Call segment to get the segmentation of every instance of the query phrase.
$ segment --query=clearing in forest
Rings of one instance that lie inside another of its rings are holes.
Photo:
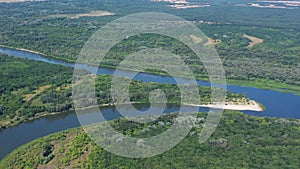
[[[23,95],[24,99],[24,101],[28,102],[28,101],[32,100],[35,96],[39,94],[52,87],[52,85],[44,85],[46,86],[42,86],[38,89],[33,91],[35,92],[32,94],[27,94]]]
[[[221,40],[219,39],[215,39],[207,38],[207,42],[203,45],[213,45],[221,43]]]
[[[64,17],[72,19],[77,19],[81,17],[95,17],[110,16],[115,15],[115,13],[110,12],[106,11],[102,11],[96,10],[98,11],[92,11],[88,13],[84,13],[72,14],[56,14],[48,16],[50,17]]]
[[[263,43],[264,40],[253,36],[250,36],[245,34],[242,36],[250,40],[251,41],[248,46],[248,47],[252,47],[261,43]]]
[[[194,43],[198,44],[202,42],[202,38],[195,35],[191,34],[190,37],[193,41]]]

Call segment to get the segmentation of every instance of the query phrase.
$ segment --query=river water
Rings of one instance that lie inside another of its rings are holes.
[[[0,160],[6,155],[16,148],[37,138],[53,133],[75,127],[79,127],[80,125],[75,112],[73,111],[45,117],[35,120],[23,123],[17,126],[12,127],[0,132]],[[300,96],[290,93],[283,93],[271,90],[267,90],[250,87],[246,87],[231,85],[227,85],[227,90],[234,93],[244,94],[248,97],[261,103],[266,107],[266,110],[262,112],[246,111],[242,111],[247,114],[258,116],[292,118],[300,119]],[[28,52],[17,50],[0,47],[0,53],[4,53],[12,56],[17,57],[46,62],[52,64],[56,64],[70,67],[74,67],[75,64],[53,59],[47,58],[40,55]],[[168,83],[175,84],[175,80],[171,77],[167,76],[156,75],[145,73],[140,73],[133,79],[148,82]],[[108,121],[114,119],[121,117],[120,115],[114,107],[104,107],[100,109]],[[114,73],[114,69],[101,67],[97,70],[98,74],[106,74],[111,75]],[[166,107],[165,112],[174,112],[179,110],[179,107],[175,105],[170,104]],[[95,67],[82,64],[78,65],[87,70],[94,70]],[[198,80],[198,84],[202,86],[209,86],[211,83]],[[141,110],[147,109],[148,105],[138,105],[137,108]],[[123,70],[123,75],[126,76],[131,72]],[[199,108],[199,111],[209,111],[205,108]],[[127,110],[129,109],[125,106],[121,109]],[[81,116],[87,116],[85,113]]]

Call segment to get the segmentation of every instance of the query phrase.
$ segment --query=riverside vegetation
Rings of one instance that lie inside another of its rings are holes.
[[[24,59],[16,58],[2,54],[0,54],[0,63],[1,71],[0,76],[1,80],[0,89],[0,124],[2,129],[30,119],[36,118],[53,113],[62,112],[75,109],[71,98],[72,92],[72,79],[73,69],[68,67]],[[149,103],[148,99],[150,92],[156,89],[160,89],[165,92],[168,103],[180,104],[180,88],[176,85],[170,84],[146,83],[138,81],[131,81],[129,90],[131,101],[137,103]],[[112,76],[108,75],[98,75],[93,78],[96,78],[95,88],[98,104],[101,105],[113,103],[110,91]],[[205,104],[210,102],[210,87],[199,87],[199,93],[201,97],[198,104]],[[247,101],[248,99],[241,95],[237,94],[228,93],[227,94],[227,101],[236,102],[241,99]],[[124,82],[129,80],[127,78],[123,78]]]
[[[75,62],[82,46],[95,31],[106,23],[125,15],[137,12],[145,12],[149,11],[166,12],[180,16],[192,21],[208,36],[215,46],[223,63],[229,83],[247,86],[252,86],[270,89],[274,89],[285,92],[291,92],[299,94],[300,69],[299,68],[300,59],[299,52],[300,37],[299,30],[299,23],[295,22],[298,18],[299,14],[299,10],[276,10],[276,14],[269,16],[269,9],[260,9],[249,7],[235,6],[245,1],[237,1],[226,4],[220,1],[211,2],[211,6],[207,8],[185,9],[189,12],[182,12],[181,10],[166,8],[164,3],[156,3],[149,1],[140,1],[136,0],[132,1],[103,1],[89,0],[84,2],[79,0],[71,1],[55,1],[16,3],[1,3],[2,8],[1,12],[0,45],[16,48],[23,48],[40,52],[47,56],[73,62]],[[115,67],[122,57],[131,52],[138,50],[137,46],[156,47],[167,49],[171,51],[192,56],[191,52],[173,39],[149,35],[134,37],[124,41],[120,45],[122,50],[114,49],[108,57],[108,60],[101,66],[106,66]],[[191,57],[183,59],[186,63],[190,64],[192,71],[197,74],[199,79],[207,80],[207,76],[205,70],[198,61]],[[106,11],[112,15],[104,16],[86,16],[75,18],[67,17],[71,15],[90,13],[94,11]],[[252,42],[247,36],[258,38],[264,41],[262,43],[249,47]],[[228,11],[222,14],[220,19],[220,11]],[[282,22],[279,18],[284,18],[285,22]],[[241,13],[241,15],[236,15],[236,13]]]
[[[274,118],[265,118],[249,116],[235,111],[226,111],[218,127],[209,140],[203,144],[199,144],[199,134],[203,125],[207,113],[198,113],[198,124],[191,129],[190,133],[174,148],[160,155],[154,157],[142,159],[133,159],[121,157],[110,153],[102,149],[97,145],[85,134],[81,128],[73,129],[41,138],[22,146],[11,153],[0,162],[0,168],[46,168],[55,166],[57,168],[105,168],[109,169],[116,168],[200,168],[274,168],[295,168],[300,165],[299,161],[300,139],[300,121]],[[118,131],[129,136],[140,137],[148,137],[159,134],[167,129],[174,121],[175,114],[162,115],[160,118],[153,122],[141,124],[122,119],[115,120],[110,122],[113,128]]]

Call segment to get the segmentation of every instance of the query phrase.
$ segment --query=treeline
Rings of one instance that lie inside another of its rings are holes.
[[[261,79],[278,82],[284,84],[299,85],[299,56],[300,50],[298,46],[300,43],[299,24],[294,22],[297,18],[299,10],[292,10],[276,9],[276,15],[268,16],[269,10],[250,7],[235,6],[235,4],[223,4],[215,1],[210,8],[189,9],[184,12],[166,7],[164,3],[158,3],[139,1],[98,1],[92,0],[87,2],[75,1],[54,1],[1,4],[2,6],[0,22],[2,23],[0,41],[1,45],[24,48],[39,51],[49,56],[75,62],[81,48],[88,39],[95,31],[106,23],[121,16],[135,12],[152,11],[160,11],[167,12],[181,16],[198,24],[201,30],[213,40],[219,39],[222,42],[215,46],[224,64],[227,77],[232,80],[255,82]],[[106,66],[115,66],[120,60],[120,56],[124,56],[137,50],[136,46],[158,47],[166,49],[176,53],[187,54],[187,48],[169,38],[163,38],[156,36],[152,37],[146,36],[132,38],[120,44],[121,50],[112,51],[110,57],[103,64]],[[76,19],[72,19],[64,17],[53,17],[54,14],[63,14],[86,13],[95,10],[105,10],[116,13],[116,16],[94,17],[84,17]],[[206,79],[207,75],[200,61],[192,58],[183,58],[190,65],[199,78]],[[250,41],[243,37],[243,33],[249,35],[261,38],[264,42],[252,48],[247,48]],[[214,24],[204,23],[200,24],[200,20],[208,21]],[[230,9],[226,13],[222,13],[225,9]],[[236,13],[245,13],[245,15],[236,15]],[[278,18],[284,18],[284,22]],[[234,13],[229,12],[234,9]]]
[[[200,28],[209,36],[222,41],[222,43],[220,43],[215,46],[223,62],[227,75],[227,79],[232,79],[250,81],[254,81],[257,79],[264,79],[276,81],[280,83],[284,83],[296,85],[299,85],[300,70],[298,65],[300,61],[299,53],[300,49],[296,44],[300,44],[299,37],[300,36],[299,32],[295,30],[277,29],[254,27],[237,27],[225,25],[221,25],[212,27],[211,26],[201,25]],[[249,35],[262,39],[263,43],[256,45],[250,48],[246,46],[252,41],[242,36]]]
[[[119,169],[124,168],[156,168],[160,169],[169,168],[268,168],[297,168],[300,164],[298,159],[300,158],[299,154],[300,144],[299,140],[300,130],[300,124],[299,120],[291,120],[271,118],[264,118],[245,115],[241,113],[233,111],[226,111],[213,135],[205,143],[199,144],[199,136],[207,113],[199,113],[197,119],[198,123],[178,145],[163,154],[148,158],[137,159],[121,157],[104,150],[91,140],[82,129],[73,129],[45,137],[34,141],[19,148],[3,159],[0,163],[0,168],[50,168],[55,166],[57,168],[85,168],[89,169],[97,168],[110,169],[115,168]],[[114,120],[109,123],[116,130],[128,136],[143,138],[157,135],[165,131],[173,124],[176,114],[168,114],[161,117],[155,121],[143,124],[134,122],[124,119]]]
[[[0,54],[0,63],[1,71],[0,76],[1,80],[0,89],[0,120],[1,128],[35,117],[41,113],[46,114],[54,112],[62,112],[74,109],[72,98],[72,78],[73,68],[36,61],[28,60]],[[180,90],[177,85],[152,83],[145,83],[138,81],[130,81],[126,78],[122,78],[122,82],[129,83],[129,94],[131,102],[140,103],[149,103],[149,96],[152,90],[160,89],[165,93],[168,103],[172,103],[181,104],[181,99]],[[111,86],[112,76],[108,75],[100,75],[96,77],[95,89],[98,105],[114,103],[111,96]],[[199,87],[199,96],[200,94],[199,104],[209,103],[211,98],[211,89],[208,87]],[[234,94],[227,92],[227,100],[232,101],[236,98],[240,98],[245,97],[238,94]],[[85,107],[91,103],[86,103]],[[74,84],[76,86],[82,86]]]
[[[21,118],[26,118],[33,117],[37,113],[43,112],[47,110],[53,109],[53,111],[59,111],[68,110],[70,106],[65,102],[68,102],[71,92],[56,92],[55,89],[66,84],[70,84],[72,79],[71,78],[73,72],[71,68],[55,65],[53,65],[41,62],[15,58],[0,53],[0,63],[1,71],[0,76],[1,80],[0,87],[0,120],[17,121]],[[39,93],[39,90],[43,91],[42,87],[48,85],[52,86],[44,92]],[[42,98],[48,95],[51,99],[46,102]],[[56,107],[60,104],[65,104],[59,108]],[[52,95],[56,93],[56,97]],[[27,96],[29,100],[25,100]],[[43,104],[48,103],[50,104]]]

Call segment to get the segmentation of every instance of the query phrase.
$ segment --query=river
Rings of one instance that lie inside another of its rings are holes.
[[[45,117],[23,123],[17,126],[12,127],[0,132],[0,160],[6,155],[16,148],[37,138],[53,133],[71,128],[78,127],[80,126],[75,112],[73,111]],[[242,111],[246,114],[258,116],[289,118],[293,118],[300,119],[300,96],[290,93],[283,93],[271,90],[267,90],[250,87],[246,87],[231,85],[227,85],[227,90],[234,93],[244,94],[251,99],[262,103],[266,108],[266,110],[262,112],[246,111]],[[75,67],[75,64],[49,58],[36,54],[24,51],[0,47],[0,53],[4,53],[15,57],[26,58],[32,60],[34,60],[71,67]],[[140,73],[133,79],[147,82],[170,83],[175,84],[173,77],[156,75],[145,73]],[[120,116],[114,107],[103,107],[101,112],[106,115],[106,119],[109,120],[119,118]],[[102,67],[98,69],[98,74],[106,74],[111,75],[114,73],[114,69]],[[174,105],[168,105],[165,110],[165,112],[170,112],[179,111],[178,106]],[[96,67],[80,64],[81,67],[87,70],[92,70]],[[197,84],[204,86],[209,86],[210,82],[204,82],[199,80]],[[139,105],[138,108],[142,110],[147,109],[148,105]],[[128,71],[123,70],[123,75],[127,76]],[[200,108],[200,111],[206,111],[209,109]],[[126,106],[122,107],[127,110]]]

